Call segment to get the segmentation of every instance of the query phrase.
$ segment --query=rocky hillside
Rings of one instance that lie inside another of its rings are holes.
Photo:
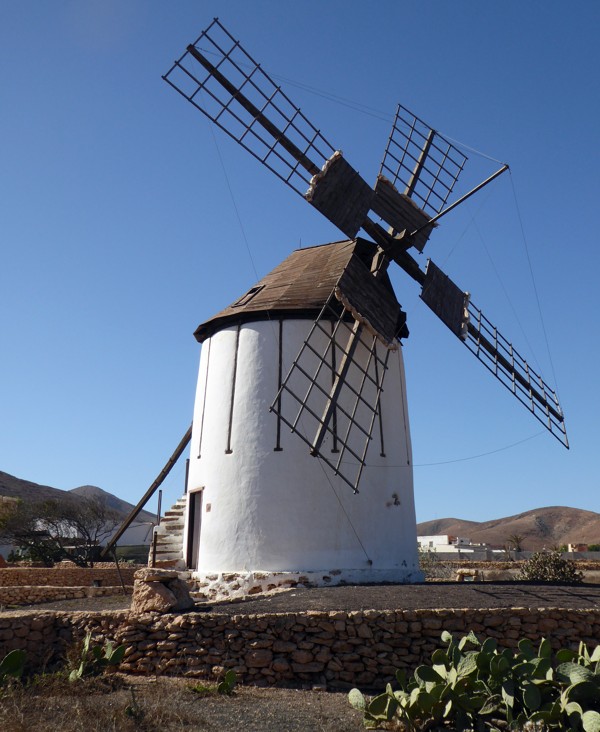
[[[86,485],[69,490],[69,493],[90,498],[98,498],[106,502],[108,507],[122,514],[127,515],[133,507],[132,503],[127,502],[108,492],[96,486]],[[157,515],[142,509],[139,516],[139,521],[155,521]]]
[[[95,486],[83,486],[66,491],[18,478],[7,473],[0,471],[0,496],[7,496],[29,501],[44,499],[63,499],[67,495],[71,496],[98,497],[106,500],[108,506],[124,516],[128,514],[133,507],[133,505]],[[141,521],[154,521],[156,518],[155,514],[142,510],[138,518]]]
[[[418,535],[429,535],[446,534],[468,538],[474,543],[485,543],[495,548],[500,548],[509,543],[510,537],[517,536],[522,537],[522,549],[530,551],[571,543],[600,544],[600,514],[590,511],[568,507],[555,506],[535,509],[512,516],[481,522],[470,521],[453,518],[445,518],[421,523],[417,525]]]

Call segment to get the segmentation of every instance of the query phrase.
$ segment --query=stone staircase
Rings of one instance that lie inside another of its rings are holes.
[[[170,509],[166,511],[159,525],[155,528],[156,540],[156,553],[154,566],[161,567],[171,567],[175,569],[186,569],[183,542],[185,514],[187,505],[187,494],[177,500]],[[152,567],[153,555],[153,548],[151,545],[148,564]]]

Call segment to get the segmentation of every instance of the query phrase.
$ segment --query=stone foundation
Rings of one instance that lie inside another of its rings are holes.
[[[293,587],[307,588],[351,584],[412,583],[423,581],[422,573],[400,569],[394,570],[349,570],[333,569],[328,571],[296,572],[240,572],[206,573],[192,572],[192,578],[195,582],[194,595],[203,600],[214,601],[237,598],[261,593],[274,591],[278,589],[287,590]]]

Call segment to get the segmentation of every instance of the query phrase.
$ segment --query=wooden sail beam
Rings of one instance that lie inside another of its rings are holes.
[[[280,130],[233,84],[192,45],[188,45],[187,50],[215,79],[266,131],[312,175],[319,173],[321,169],[312,161]]]

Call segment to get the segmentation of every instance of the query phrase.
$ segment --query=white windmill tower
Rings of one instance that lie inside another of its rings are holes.
[[[407,251],[413,246],[421,253],[438,218],[507,169],[507,165],[452,205],[444,207],[467,158],[437,132],[399,106],[375,188],[371,188],[320,133],[216,19],[164,76],[169,84],[338,227],[347,238],[339,242],[296,251],[240,299],[196,329],[196,338],[203,344],[192,430],[185,539],[187,562],[198,577],[240,591],[301,580],[317,584],[384,581],[407,582],[419,580],[410,437],[402,354],[398,341],[409,333],[386,271],[394,261],[422,286],[421,298],[505,386],[567,447],[564,419],[556,395],[449,278],[430,261],[424,273]],[[386,229],[371,218],[371,212],[387,224]],[[362,228],[372,241],[356,237]]]

